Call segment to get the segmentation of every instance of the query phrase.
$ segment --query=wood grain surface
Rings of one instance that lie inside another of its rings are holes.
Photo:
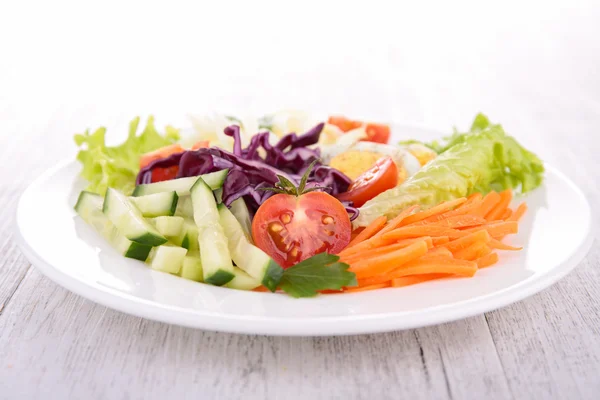
[[[254,53],[244,53],[252,43],[274,36],[253,32],[254,23],[232,16],[251,38],[225,34],[219,45],[179,60],[176,69],[165,54],[192,48],[203,36],[190,28],[195,13],[149,8],[150,18],[167,38],[148,31],[149,39],[131,36],[125,19],[110,16],[135,15],[137,8],[121,6],[96,11],[113,23],[110,30],[87,10],[78,10],[72,19],[50,8],[30,15],[26,5],[0,6],[0,320],[0,399],[161,399],[165,398],[236,399],[591,399],[600,398],[600,248],[597,239],[584,261],[565,279],[531,298],[480,316],[438,326],[385,334],[322,338],[293,338],[240,335],[199,331],[140,319],[102,307],[71,293],[43,277],[22,255],[12,239],[13,217],[18,196],[32,179],[63,158],[75,156],[71,134],[97,125],[122,126],[132,115],[153,111],[159,116],[216,109],[270,109],[284,105],[333,110],[382,119],[411,120],[450,130],[451,125],[466,126],[477,111],[482,110],[580,186],[594,208],[593,234],[600,234],[600,41],[600,5],[582,1],[570,6],[544,2],[544,7],[510,4],[489,10],[478,3],[463,2],[431,14],[426,6],[414,6],[409,15],[398,13],[400,21],[383,32],[372,22],[368,40],[350,31],[350,39],[323,33],[341,46],[339,58],[331,57],[332,45],[314,32],[301,31],[303,18],[273,25],[295,48],[282,47],[280,64],[251,68],[260,49],[254,44]],[[224,59],[232,48],[249,57],[243,73],[228,64],[206,65],[205,58]],[[357,11],[350,22],[358,24],[366,17]],[[170,31],[164,21],[180,21]],[[147,59],[150,50],[157,56],[152,64]],[[220,25],[204,19],[212,30]]]

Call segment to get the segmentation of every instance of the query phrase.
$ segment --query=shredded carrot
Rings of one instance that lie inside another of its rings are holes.
[[[364,259],[355,263],[351,264],[350,271],[355,273],[357,278],[362,278],[385,273],[392,269],[422,256],[427,253],[427,245],[424,240],[410,245],[407,247],[368,259]]]
[[[393,239],[387,239],[380,236],[375,236],[362,242],[350,248],[346,248],[339,253],[340,256],[343,257],[356,253],[370,249],[394,243],[397,240]]]
[[[452,258],[453,256],[452,252],[446,248],[444,247],[435,247],[437,248],[430,249],[427,254],[424,255],[423,258],[441,256],[446,256]]]
[[[407,247],[415,242],[424,240],[428,248],[433,248],[432,239],[429,237],[423,237],[404,241],[400,241],[397,243],[389,245],[376,248],[359,253],[355,253],[345,257],[341,257],[340,261],[350,264],[354,263],[363,259],[375,257],[397,250]]]
[[[484,218],[496,205],[501,199],[501,197],[499,193],[492,191],[483,198],[481,206],[479,210],[474,214]]]
[[[440,237],[436,237],[432,238],[432,243],[434,247],[439,246],[444,244],[449,243],[450,239],[448,236],[438,236]]]
[[[474,192],[476,193],[473,193],[467,197],[467,202],[460,207],[462,207],[471,202],[481,201],[483,199],[483,195],[479,192]]]
[[[401,227],[382,235],[382,238],[387,239],[401,239],[414,237],[427,236],[435,237],[436,236],[446,236],[452,239],[468,235],[465,232],[440,226],[432,225],[427,225],[425,226],[409,226]]]
[[[420,212],[411,215],[407,217],[401,222],[401,226],[405,226],[425,219],[434,215],[440,214],[448,210],[450,210],[466,202],[468,200],[465,198],[461,198],[457,199],[444,202],[436,206]]]
[[[471,261],[455,259],[441,256],[434,258],[425,258],[416,260],[394,270],[389,275],[394,277],[392,278],[411,275],[433,273],[443,273],[454,274],[464,276],[472,276],[476,273],[477,265],[475,262]]]
[[[361,232],[351,241],[347,247],[348,248],[370,238],[382,229],[385,225],[387,221],[387,216],[381,216],[377,218]]]
[[[468,247],[464,249],[458,251],[454,253],[454,257],[458,259],[472,261],[477,259],[482,251],[487,246],[485,242],[475,242]]]
[[[416,210],[420,207],[416,205],[415,206],[409,207],[404,210],[396,217],[389,221],[388,225],[375,234],[375,236],[379,236],[383,235],[388,232],[397,228],[404,220],[406,218],[412,214]]]
[[[483,229],[487,230],[490,235],[495,238],[504,236],[508,234],[513,234],[518,233],[518,223],[515,221],[507,221],[503,222],[495,222],[480,226],[480,227],[466,229],[461,232],[474,232]]]
[[[412,285],[433,280],[444,278],[451,276],[450,274],[438,273],[434,273],[430,274],[426,274],[407,276],[396,278],[391,280],[391,287],[403,287]]]
[[[385,282],[383,283],[375,284],[371,285],[355,287],[349,288],[345,290],[346,292],[351,293],[367,291],[377,289],[385,288],[390,287],[390,282]]]
[[[527,210],[527,206],[526,203],[521,203],[507,220],[510,221],[514,221],[518,222],[520,220]]]
[[[453,228],[457,229],[477,226],[487,223],[486,219],[475,215],[465,214],[467,215],[456,215],[448,217],[446,219],[434,222],[427,224],[427,226],[434,225],[439,226],[443,226],[449,228]]]
[[[491,238],[487,230],[483,229],[482,230],[476,231],[468,235],[451,241],[446,244],[442,245],[453,253],[459,251],[468,247],[474,243],[478,242],[482,242],[487,243]]]
[[[506,209],[500,218],[500,220],[507,220],[511,216],[513,212],[510,208],[506,208]]]
[[[497,253],[493,252],[480,258],[476,260],[479,269],[485,268],[495,264],[498,262],[499,258]]]
[[[422,225],[435,222],[444,220],[451,217],[469,214],[473,216],[472,211],[480,208],[481,204],[481,200],[473,201],[468,200],[458,207],[453,210],[444,213],[431,216],[421,221],[416,222],[411,225]]]
[[[500,199],[493,209],[488,212],[484,217],[489,221],[493,221],[498,220],[505,211],[509,205],[512,198],[512,191],[509,189],[502,191],[499,195]]]
[[[491,239],[489,243],[488,244],[491,248],[501,250],[517,251],[522,250],[522,247],[517,247],[511,246],[500,241],[496,239]]]

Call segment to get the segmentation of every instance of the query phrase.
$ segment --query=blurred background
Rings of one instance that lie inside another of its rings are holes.
[[[123,124],[135,115],[154,113],[160,122],[182,124],[187,113],[219,112],[260,114],[284,108],[298,108],[376,120],[418,122],[449,131],[453,125],[466,128],[477,111],[483,111],[544,156],[543,143],[528,142],[527,131],[549,129],[549,136],[573,129],[588,129],[592,120],[600,121],[600,40],[600,3],[596,1],[454,1],[398,2],[302,1],[154,2],[148,1],[88,2],[59,0],[0,2],[0,109],[4,136],[13,131],[46,129],[53,118],[61,120],[51,128],[51,136],[70,140],[72,133],[102,124],[109,126]]]

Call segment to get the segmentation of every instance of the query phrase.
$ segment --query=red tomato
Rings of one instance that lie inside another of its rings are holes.
[[[140,159],[140,168],[142,168],[154,161],[165,158],[173,154],[182,152],[185,150],[178,144],[174,144],[167,146],[163,147],[154,151],[143,154]]]
[[[260,207],[254,217],[252,224],[252,233],[255,244],[273,258],[277,263],[286,268],[321,252],[337,253],[347,246],[350,240],[351,232],[351,223],[344,207],[337,199],[324,192],[309,192],[298,197],[293,195],[277,194],[266,200]]]
[[[367,138],[362,140],[373,142],[386,144],[389,140],[390,136],[390,130],[389,126],[382,124],[369,123],[366,127]]]
[[[381,143],[388,143],[390,135],[390,130],[389,125],[373,123],[366,123],[365,130],[367,134],[367,138],[363,139],[363,141],[367,141]],[[365,125],[365,122],[351,120],[340,116],[329,116],[328,123],[339,127],[343,132],[347,132]]]
[[[179,166],[177,165],[165,168],[152,168],[152,182],[157,182],[175,179],[177,175]]]
[[[398,182],[398,168],[389,155],[378,160],[373,167],[362,174],[351,184],[347,192],[335,196],[341,201],[352,201],[355,207],[360,207],[369,200],[381,193],[396,186]]]

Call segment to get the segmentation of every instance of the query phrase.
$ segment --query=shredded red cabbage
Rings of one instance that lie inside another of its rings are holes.
[[[249,145],[242,150],[239,126],[233,125],[226,128],[224,133],[234,139],[233,153],[216,147],[185,151],[156,161],[141,169],[136,180],[137,185],[151,182],[153,169],[179,166],[177,178],[201,175],[228,168],[229,172],[223,185],[223,201],[228,207],[235,200],[242,197],[253,215],[260,205],[274,193],[259,189],[273,187],[278,181],[277,175],[282,175],[297,184],[312,161],[320,157],[320,149],[306,147],[317,143],[324,125],[322,122],[302,135],[291,133],[284,136],[274,145],[269,144],[269,132],[264,132],[253,136]],[[346,175],[336,169],[317,163],[310,174],[307,187],[320,186],[327,193],[334,195],[347,191],[351,181]],[[352,221],[358,215],[358,210],[349,203],[344,203]]]

